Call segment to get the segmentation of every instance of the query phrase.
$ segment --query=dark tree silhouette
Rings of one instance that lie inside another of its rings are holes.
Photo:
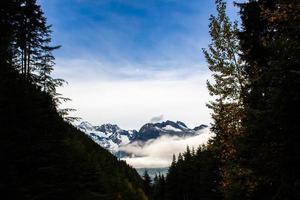
[[[0,135],[0,189],[2,198],[13,199],[96,199],[111,200],[117,199],[130,200],[148,200],[144,193],[142,180],[135,170],[122,161],[118,161],[112,154],[95,143],[89,138],[70,124],[64,121],[57,108],[57,104],[55,87],[61,84],[59,80],[53,79],[50,75],[54,65],[52,51],[58,47],[51,47],[50,27],[46,25],[46,21],[40,8],[34,0],[13,0],[0,2],[0,82],[0,122],[1,126]]]
[[[143,178],[143,182],[145,193],[150,197],[152,193],[152,188],[151,183],[152,181],[146,169],[144,172]]]
[[[246,70],[249,83],[244,101],[246,113],[246,119],[244,124],[246,131],[246,135],[238,142],[240,158],[242,164],[251,174],[245,177],[248,183],[247,188],[241,191],[243,196],[247,196],[251,199],[299,199],[299,185],[300,181],[299,176],[299,136],[298,130],[300,94],[299,90],[300,84],[300,75],[299,71],[300,61],[300,44],[299,40],[300,22],[300,2],[293,0],[258,0],[240,4],[243,29],[240,34],[241,43],[244,54],[243,59],[247,62],[248,66]]]

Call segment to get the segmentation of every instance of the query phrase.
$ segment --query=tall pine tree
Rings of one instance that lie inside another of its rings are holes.
[[[222,184],[222,188],[224,191],[228,191],[235,187],[238,180],[235,179],[236,175],[241,172],[236,159],[236,148],[235,144],[238,137],[239,138],[243,131],[242,122],[244,115],[243,95],[245,86],[247,83],[245,76],[245,64],[240,56],[241,52],[241,49],[238,37],[238,22],[231,23],[226,13],[226,5],[224,1],[220,0],[216,0],[217,16],[211,16],[210,18],[209,31],[212,41],[207,50],[203,49],[204,54],[209,68],[212,72],[214,82],[207,82],[207,86],[210,94],[214,97],[214,101],[212,101],[207,105],[214,112],[212,113],[213,123],[211,129],[216,135],[211,146],[217,154],[218,157],[221,161],[221,171],[223,179]]]
[[[47,25],[47,21],[41,8],[37,3],[36,0],[20,0],[16,1],[1,1],[0,3],[1,15],[0,13],[1,21],[0,23],[1,33],[0,37],[1,45],[0,49],[1,63],[4,67],[9,65],[14,70],[18,71],[26,81],[34,84],[46,93],[50,94],[57,108],[63,102],[71,99],[63,97],[56,92],[56,88],[63,85],[66,82],[62,79],[52,77],[51,74],[54,69],[55,64],[54,60],[53,51],[61,47],[59,46],[52,46],[51,35],[51,26]],[[68,121],[73,121],[79,118],[68,116],[69,112],[75,110],[67,108],[65,109],[59,109],[59,112],[62,117]]]

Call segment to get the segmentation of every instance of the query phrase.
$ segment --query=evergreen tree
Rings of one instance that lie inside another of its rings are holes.
[[[1,10],[0,21],[1,33],[0,37],[1,45],[0,54],[1,52],[1,63],[2,63],[18,71],[27,82],[32,83],[41,88],[42,90],[51,95],[57,109],[62,102],[70,100],[69,98],[65,98],[56,92],[56,88],[63,85],[65,81],[61,79],[53,78],[51,74],[55,65],[54,60],[53,51],[59,48],[61,46],[51,46],[51,26],[47,25],[46,19],[40,7],[35,0],[21,0],[17,1],[5,1],[1,2]],[[73,109],[68,108],[59,110],[60,115],[67,121],[73,121],[79,118],[68,116],[69,112],[75,110]]]
[[[163,199],[161,200],[165,199],[165,185],[166,183],[164,175],[162,174],[163,175],[159,175],[159,184],[160,192],[159,190],[160,198],[161,199]]]
[[[160,174],[158,175],[156,174],[154,178],[153,187],[153,199],[156,200],[163,200],[167,199],[165,197],[165,189],[166,181],[164,176]]]
[[[14,60],[18,51],[17,52],[16,37],[16,30],[18,26],[17,20],[19,7],[20,7],[20,2],[16,1],[1,1],[0,4],[0,28],[1,32],[0,37],[0,61],[3,67],[5,66],[13,68],[17,68],[14,64]]]
[[[1,49],[1,53],[5,56],[1,57],[11,64],[11,66],[20,72],[25,79],[42,87],[43,90],[46,91],[53,96],[55,87],[62,85],[63,80],[59,79],[53,79],[50,75],[53,70],[54,64],[54,57],[51,53],[61,46],[51,46],[51,26],[47,25],[46,19],[40,7],[36,2],[36,0],[21,0],[19,1],[9,1],[1,2],[1,25],[3,29],[3,36],[1,33],[1,41],[3,41]],[[6,57],[4,54],[6,50]]]
[[[36,60],[38,59],[41,50],[41,46],[44,40],[43,35],[47,29],[46,23],[46,19],[43,15],[43,13],[39,5],[37,5],[35,0],[21,0],[20,3],[19,17],[17,23],[18,23],[17,36],[17,44],[19,47],[21,56],[20,71],[28,81],[35,82],[36,78],[34,73]]]
[[[160,198],[159,190],[160,188],[159,189],[158,177],[156,173],[155,176],[153,180],[153,182],[152,189],[153,187],[152,193],[153,191],[152,196],[153,200],[159,200]]]
[[[143,182],[144,188],[146,195],[150,197],[152,193],[152,189],[151,184],[152,181],[146,169],[144,172],[143,178]]]
[[[61,79],[54,79],[51,75],[54,69],[55,63],[55,59],[53,55],[53,51],[58,49],[61,47],[59,46],[49,46],[49,43],[51,43],[51,32],[50,27],[52,26],[47,26],[46,30],[43,37],[44,37],[40,52],[39,53],[35,66],[37,72],[38,78],[36,81],[39,86],[41,86],[41,89],[49,94],[54,97],[56,96],[56,88],[60,86],[62,86],[65,81]]]
[[[182,163],[184,159],[181,153],[179,153],[178,156],[177,164],[178,164]]]
[[[299,70],[300,62],[299,56],[300,52],[299,31],[300,33],[300,2],[295,0],[258,0],[240,4],[243,29],[240,34],[241,43],[244,54],[243,58],[247,63],[246,71],[249,82],[244,102],[246,114],[245,126],[246,134],[239,142],[239,151],[241,163],[251,172],[251,176],[246,176],[248,184],[247,188],[243,191],[242,196],[246,196],[250,199],[300,199],[299,188],[299,153],[299,145],[298,122],[300,118],[299,114],[300,84]]]
[[[242,123],[244,116],[243,94],[247,81],[245,77],[245,66],[244,61],[240,58],[241,49],[238,37],[238,26],[237,22],[231,23],[226,13],[226,3],[221,0],[216,0],[217,16],[211,16],[210,19],[209,31],[212,41],[207,50],[203,49],[204,54],[210,70],[213,72],[214,82],[207,82],[207,86],[210,94],[215,97],[215,100],[210,102],[207,106],[213,111],[212,115],[213,123],[211,129],[216,135],[211,146],[217,153],[217,155],[221,162],[222,184],[222,189],[225,191],[231,190],[239,180],[232,178],[241,172],[240,167],[237,162],[236,157],[236,147],[235,145],[237,140],[243,132]]]
[[[183,155],[185,160],[186,161],[190,161],[192,157],[192,156],[189,146],[188,147],[187,145],[186,150]]]
[[[218,170],[219,164],[213,152],[208,147],[202,147],[204,148],[199,148],[197,152],[186,159],[182,159],[180,163],[176,163],[174,159],[166,177],[164,189],[165,199],[170,200],[179,200],[186,199],[193,200],[204,199],[213,200],[222,199],[219,191],[217,185],[219,181],[219,172]],[[187,151],[182,154],[184,155],[189,155],[189,151],[187,147]]]

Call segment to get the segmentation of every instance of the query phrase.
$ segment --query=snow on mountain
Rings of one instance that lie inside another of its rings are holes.
[[[167,131],[172,131],[179,132],[182,130],[172,127],[174,126],[168,125],[162,128],[163,129]]]
[[[184,123],[179,121],[175,122],[168,120],[160,123],[148,123],[141,127],[141,128],[135,138],[135,140],[138,140],[144,142],[150,139],[155,139],[161,136],[165,135],[182,137],[195,135],[196,131],[187,127]]]
[[[100,126],[94,126],[90,123],[85,121],[86,122],[82,122],[76,127],[85,133],[96,142],[96,143],[112,152],[113,153],[117,152],[120,145],[124,145],[129,143],[132,136],[135,132],[134,130],[132,131],[128,131],[121,129],[116,125],[108,124],[104,124]]]
[[[160,123],[148,123],[142,126],[139,131],[133,130],[125,130],[121,128],[114,124],[104,124],[99,126],[95,126],[90,123],[85,121],[81,123],[76,127],[85,133],[96,142],[96,143],[112,152],[114,154],[120,157],[120,155],[124,156],[127,152],[120,152],[119,149],[120,147],[136,141],[144,143],[152,139],[156,139],[162,136],[174,136],[181,137],[194,136],[200,134],[202,129],[209,127],[203,124],[192,129],[188,128],[184,123],[179,121],[175,122],[168,120]]]

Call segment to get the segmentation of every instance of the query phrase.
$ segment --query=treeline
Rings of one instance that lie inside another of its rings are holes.
[[[199,148],[196,153],[192,153],[188,150],[173,161],[165,181],[163,197],[153,199],[179,199],[183,200],[204,199],[252,200],[257,199],[289,200],[300,199],[300,183],[299,174],[300,152],[299,137],[300,69],[300,42],[299,38],[300,26],[300,1],[294,0],[257,0],[236,4],[240,8],[241,25],[240,29],[237,22],[231,22],[226,14],[226,4],[220,0],[216,0],[217,15],[210,17],[210,29],[211,43],[207,49],[203,49],[209,68],[212,72],[213,80],[207,83],[208,89],[214,100],[208,103],[208,107],[212,110],[213,121],[211,131],[215,133],[215,137],[204,147]],[[153,187],[160,186],[154,183]]]
[[[65,120],[57,107],[59,99],[55,89],[63,82],[50,76],[54,66],[54,58],[51,52],[59,46],[51,46],[51,32],[41,9],[35,0],[12,0],[0,2],[0,139],[0,189],[2,199],[68,199],[139,200],[148,199],[144,192],[143,182],[137,172],[123,161],[119,161],[112,154],[95,143]]]
[[[166,177],[163,175],[159,174],[155,176],[154,180],[151,180],[146,170],[143,177],[145,189],[150,199],[157,200],[173,200],[206,199],[211,199],[213,200],[222,199],[221,191],[218,189],[221,178],[219,171],[219,161],[216,157],[215,152],[206,146],[201,146],[196,150],[188,148],[183,154],[179,153],[177,160],[174,154],[173,156],[173,160]]]

